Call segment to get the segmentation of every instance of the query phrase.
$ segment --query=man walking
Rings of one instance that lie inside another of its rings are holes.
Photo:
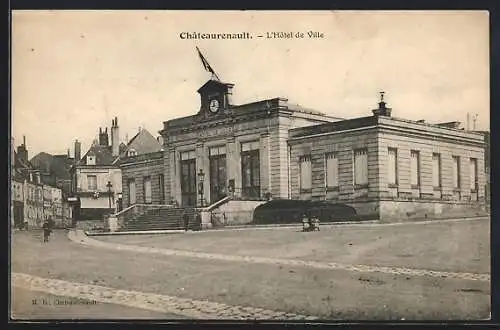
[[[43,229],[43,240],[44,242],[48,242],[49,241],[49,237],[51,233],[51,227],[48,220],[46,220],[43,225],[42,227]]]

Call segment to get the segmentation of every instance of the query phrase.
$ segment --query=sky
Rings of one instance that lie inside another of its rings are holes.
[[[118,117],[121,141],[132,138],[141,126],[156,136],[166,120],[195,114],[201,108],[197,91],[211,76],[204,68],[196,52],[197,46],[222,80],[234,84],[233,103],[239,104],[277,97],[285,97],[291,102],[332,115],[345,118],[371,115],[371,110],[377,106],[380,90],[385,92],[385,98],[395,117],[431,122],[460,121],[466,126],[467,113],[477,116],[476,129],[489,129],[489,20],[487,11],[416,11],[412,12],[352,11],[268,11],[12,11],[12,135],[16,147],[25,136],[30,158],[41,152],[56,154],[72,153],[75,138],[82,142],[82,155],[86,152],[101,127],[110,127],[112,118]],[[189,40],[180,38],[181,32],[220,33],[236,33],[247,32],[254,38],[242,40]],[[266,38],[267,32],[305,33],[305,38],[278,39]],[[321,32],[324,38],[308,38],[307,31]]]

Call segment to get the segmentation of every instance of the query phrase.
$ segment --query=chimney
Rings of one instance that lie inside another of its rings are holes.
[[[79,161],[81,158],[81,142],[80,142],[77,140],[76,139],[74,143],[74,147],[75,157],[74,155],[75,161]]]
[[[392,109],[386,107],[386,103],[384,101],[384,96],[385,92],[380,92],[381,101],[378,103],[380,108],[372,110],[374,116],[385,116],[390,117],[391,115]]]
[[[23,136],[23,144],[17,147],[17,154],[19,159],[25,162],[29,161],[28,160],[28,152],[26,146],[26,139],[24,135]]]
[[[111,139],[112,153],[113,157],[115,157],[119,155],[119,129],[117,117],[116,117],[112,120],[111,135]]]
[[[102,146],[107,146],[109,145],[107,129],[103,132],[101,128],[99,128],[99,145]]]

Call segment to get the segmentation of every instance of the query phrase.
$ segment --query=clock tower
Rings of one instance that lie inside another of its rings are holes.
[[[201,106],[200,109],[200,114],[204,114],[206,116],[215,116],[222,113],[232,105],[231,103],[232,89],[235,84],[225,83],[221,82],[217,80],[212,79],[207,81],[203,86],[199,88],[198,92],[200,95]]]

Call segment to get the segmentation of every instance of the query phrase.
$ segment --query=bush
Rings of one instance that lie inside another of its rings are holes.
[[[273,200],[257,207],[254,212],[252,224],[276,224],[301,223],[305,213],[310,217],[316,217],[322,222],[330,222],[355,220],[357,216],[356,210],[352,207],[346,205],[323,201],[293,200]]]

